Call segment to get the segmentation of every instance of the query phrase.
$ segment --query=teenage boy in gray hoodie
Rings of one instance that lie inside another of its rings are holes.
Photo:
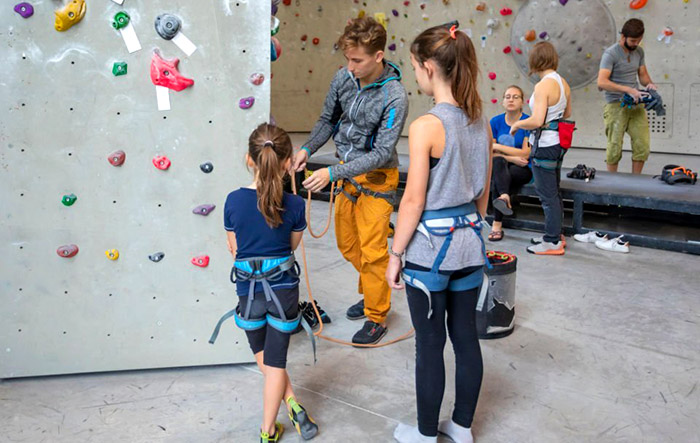
[[[406,119],[408,108],[406,91],[401,83],[401,71],[396,65],[384,59],[384,50],[387,38],[385,29],[371,17],[350,20],[338,42],[347,60],[347,66],[339,70],[333,79],[319,120],[312,130],[309,139],[295,156],[293,168],[297,171],[303,170],[309,157],[319,149],[333,136],[340,163],[314,172],[302,185],[313,192],[321,191],[330,181],[337,181],[341,191],[336,200],[335,226],[337,245],[346,260],[351,262],[360,275],[358,289],[364,298],[347,310],[347,317],[352,320],[367,318],[363,326],[352,338],[352,342],[358,344],[375,344],[388,332],[385,323],[390,306],[391,291],[384,277],[388,262],[388,247],[389,223],[399,179],[396,147]]]

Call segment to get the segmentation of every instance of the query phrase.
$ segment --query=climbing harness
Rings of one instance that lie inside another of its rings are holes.
[[[654,176],[653,178],[658,178],[668,184],[673,185],[677,183],[682,183],[695,184],[697,181],[697,173],[685,167],[671,164],[663,167],[661,175]]]
[[[314,336],[310,326],[303,317],[300,311],[295,319],[287,319],[282,305],[270,284],[281,279],[286,274],[296,277],[300,275],[299,266],[293,254],[286,257],[279,258],[269,257],[255,257],[244,259],[236,259],[232,268],[230,278],[232,283],[241,282],[249,282],[249,288],[245,312],[241,316],[240,305],[233,309],[222,316],[216,325],[211,337],[208,343],[214,344],[218,336],[223,322],[232,317],[238,327],[246,331],[251,331],[263,328],[268,324],[280,332],[287,334],[292,334],[300,324],[309,334],[314,354],[314,361],[316,361],[316,348]],[[265,304],[271,301],[276,307],[279,317],[273,315],[267,311],[266,306],[258,311],[266,312],[265,317],[251,318],[251,312],[254,304]],[[255,299],[255,290],[258,282],[262,285],[264,300],[260,298]]]
[[[434,261],[430,271],[424,271],[413,269],[404,269],[402,276],[405,282],[425,293],[428,299],[428,319],[432,316],[431,292],[441,291],[447,289],[451,291],[463,291],[476,288],[483,284],[485,273],[481,272],[474,272],[465,277],[450,281],[450,275],[439,274],[439,268],[447,255],[455,230],[467,228],[472,229],[479,239],[487,268],[491,270],[492,266],[486,253],[484,241],[481,236],[482,220],[473,202],[458,206],[423,212],[417,231],[426,237],[433,248],[431,236],[444,237],[444,241]]]
[[[662,98],[658,92],[654,90],[642,90],[642,97],[638,103],[633,97],[626,93],[621,100],[621,107],[625,107],[631,109],[642,103],[647,111],[654,110],[657,116],[666,116],[666,110],[664,106]]]
[[[568,173],[567,172],[567,177],[581,180],[585,180],[587,182],[595,178],[596,169],[587,167],[585,164],[579,164]]]
[[[317,307],[317,303],[314,300],[310,283],[305,245],[303,237],[300,244],[304,273],[304,278],[308,293],[309,302],[312,307],[318,321],[319,327],[317,331],[313,332],[313,335],[321,339],[338,344],[356,347],[369,348],[377,348],[387,346],[405,340],[413,335],[414,329],[412,328],[406,333],[392,340],[386,342],[374,344],[362,344],[354,343],[326,336],[322,334],[324,325]],[[329,217],[326,227],[320,235],[311,234],[315,238],[321,238],[328,230],[332,213],[332,208],[334,200],[332,191],[329,203]],[[307,191],[307,223],[310,227],[311,191]],[[291,180],[293,193],[297,196],[297,188],[295,180]],[[339,193],[336,190],[335,194]]]
[[[394,208],[396,197],[396,192],[382,193],[383,192],[374,191],[362,186],[353,179],[352,178],[348,178],[343,180],[345,180],[357,189],[357,191],[365,195],[375,198],[383,199],[389,203]],[[356,205],[358,197],[351,194],[345,190],[344,183],[337,188],[336,193],[337,194],[342,192],[345,196],[349,200]]]

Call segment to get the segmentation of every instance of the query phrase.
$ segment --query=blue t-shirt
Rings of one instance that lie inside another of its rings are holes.
[[[510,137],[503,137],[509,135],[511,127],[506,122],[505,113],[493,117],[490,121],[493,137],[499,144],[509,145],[506,139]],[[530,135],[530,131],[520,129],[515,133],[513,147],[520,149],[522,148],[524,139]],[[523,120],[529,118],[528,114],[523,113],[520,120]],[[505,143],[500,142],[501,139]]]
[[[283,203],[282,224],[275,228],[271,228],[266,222],[258,207],[257,194],[255,189],[241,188],[230,193],[227,198],[224,209],[224,225],[226,230],[235,233],[237,246],[236,257],[240,259],[255,257],[286,257],[292,253],[291,244],[291,233],[306,230],[305,209],[304,200],[298,196],[285,193]],[[272,288],[292,288],[298,285],[299,279],[288,274],[284,274],[281,279],[270,283]],[[248,294],[249,282],[237,282],[237,293],[241,296]],[[256,292],[263,292],[262,286],[259,282],[256,286]]]

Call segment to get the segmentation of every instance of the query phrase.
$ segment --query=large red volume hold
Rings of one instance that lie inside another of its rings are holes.
[[[178,70],[179,59],[175,58],[170,60],[166,60],[162,58],[157,50],[154,50],[152,58],[150,72],[152,81],[154,85],[168,88],[176,91],[180,91],[194,85],[194,80],[185,77],[180,74]]]

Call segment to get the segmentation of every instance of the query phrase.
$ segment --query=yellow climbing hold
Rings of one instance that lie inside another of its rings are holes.
[[[85,0],[71,0],[61,11],[55,11],[55,29],[62,32],[67,30],[77,23],[81,21],[85,14],[86,8]]]
[[[363,18],[366,14],[367,13],[363,10],[360,10],[358,14],[358,18]]]
[[[110,249],[106,251],[105,250],[105,255],[106,255],[108,259],[113,261],[118,259],[119,257],[119,251],[116,249]]]
[[[592,53],[587,53],[586,56],[587,60],[588,59],[592,58]]]
[[[664,79],[667,80],[670,78],[668,74],[664,74]]]
[[[376,12],[378,13],[374,13],[374,19],[381,25],[385,28],[386,31],[387,27],[387,21],[386,14],[382,12]]]

